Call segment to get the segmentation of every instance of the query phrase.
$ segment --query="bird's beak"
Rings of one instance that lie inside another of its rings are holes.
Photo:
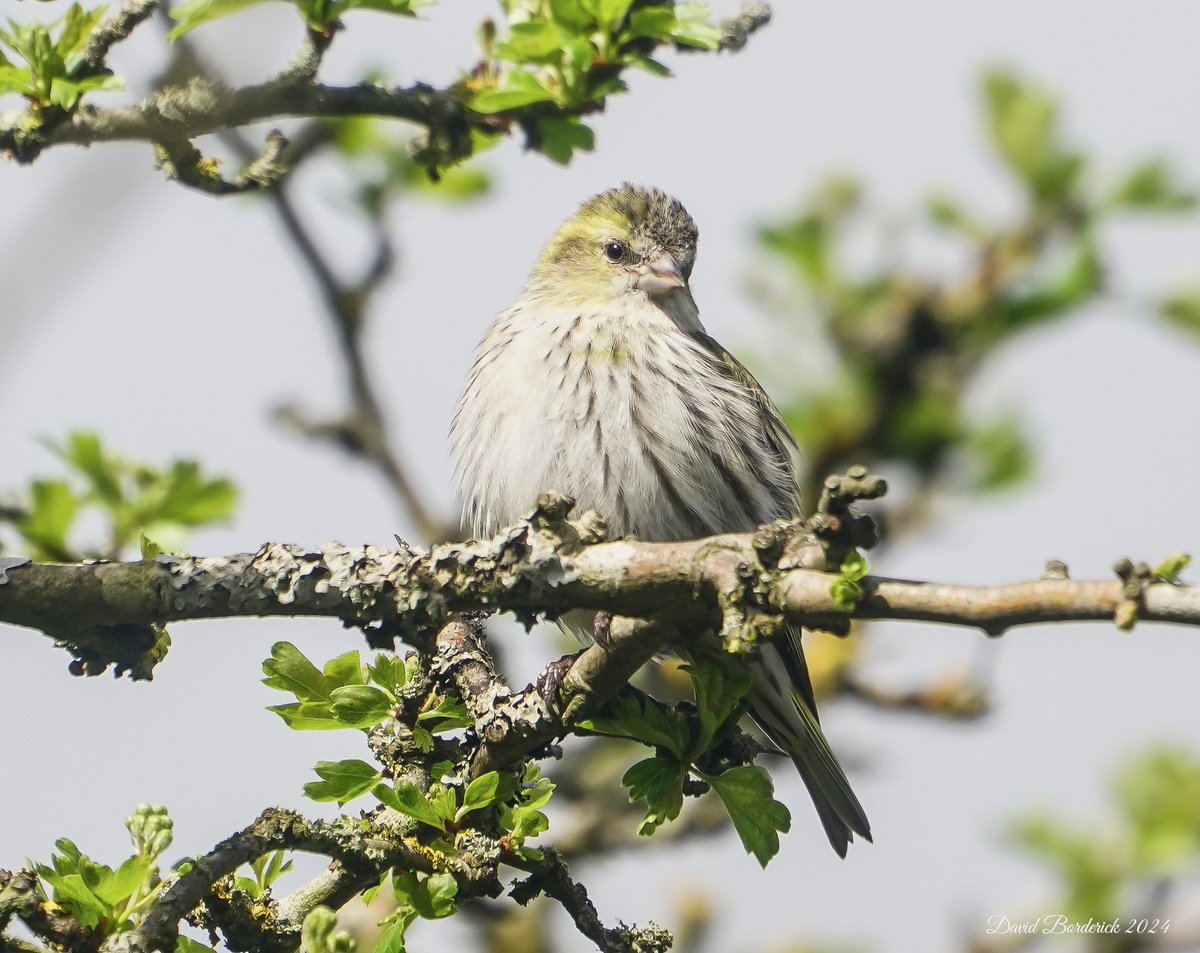
[[[655,298],[661,298],[680,288],[686,287],[686,282],[676,261],[669,254],[664,254],[651,261],[638,267],[634,286]]]

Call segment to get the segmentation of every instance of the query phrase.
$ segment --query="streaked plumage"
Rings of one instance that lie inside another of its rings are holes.
[[[704,331],[687,283],[695,257],[698,229],[680,202],[659,191],[626,185],[589,199],[548,243],[518,302],[496,318],[480,346],[451,428],[459,485],[469,523],[478,535],[490,534],[527,512],[540,492],[553,489],[575,496],[580,509],[594,509],[605,515],[612,533],[650,540],[678,540],[746,530],[799,512],[793,438],[774,405],[748,371]],[[843,856],[853,832],[870,839],[868,823],[819,727],[797,631],[787,639],[766,646],[748,663],[723,657],[728,664],[750,664],[756,678],[749,698],[753,717],[796,764],[814,800],[832,846]],[[580,639],[590,635],[587,619],[575,618],[568,625]]]

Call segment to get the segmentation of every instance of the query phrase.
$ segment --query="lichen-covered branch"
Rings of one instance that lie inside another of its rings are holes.
[[[1132,594],[1127,579],[1080,581],[1056,577],[1002,586],[963,586],[869,576],[861,581],[857,602],[847,603],[833,594],[838,574],[810,568],[814,543],[798,526],[777,525],[752,533],[681,542],[603,541],[603,523],[594,513],[568,521],[570,501],[549,493],[526,521],[489,540],[436,546],[431,550],[268,544],[256,552],[232,556],[183,558],[163,555],[152,561],[45,565],[7,557],[0,568],[0,621],[38,629],[59,639],[103,642],[106,629],[118,644],[130,629],[186,620],[254,616],[328,616],[365,629],[382,627],[412,643],[432,648],[434,633],[457,612],[510,612],[526,622],[579,608],[669,623],[680,632],[719,627],[729,647],[737,651],[781,628],[786,620],[815,627],[835,627],[851,618],[911,620],[974,627],[995,635],[1013,626],[1037,623],[1112,619],[1122,605],[1134,603],[1138,620],[1200,625],[1200,589],[1143,579]]]

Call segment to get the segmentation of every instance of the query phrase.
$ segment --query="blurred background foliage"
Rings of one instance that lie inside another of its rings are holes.
[[[824,476],[857,462],[900,479],[903,492],[881,514],[891,538],[928,528],[939,493],[982,494],[1014,487],[1037,466],[1018,413],[977,420],[967,409],[966,395],[988,360],[1029,328],[1065,319],[1100,296],[1122,294],[1110,284],[1103,229],[1119,217],[1193,215],[1197,196],[1165,160],[1154,156],[1116,170],[1065,137],[1056,98],[1025,76],[994,70],[981,79],[981,114],[996,156],[1020,199],[1002,220],[976,211],[968,198],[934,193],[917,221],[901,221],[872,205],[869,184],[838,174],[816,185],[800,206],[758,226],[750,295],[789,344],[756,360],[803,447],[805,497],[812,505]],[[1181,923],[1168,934],[1140,932],[1138,924],[1195,903],[1200,859],[1200,760],[1194,751],[1158,750],[1132,756],[1113,784],[1114,815],[1093,826],[1049,811],[1017,816],[1008,842],[1054,878],[1055,888],[1028,918],[1053,910],[1075,921],[1131,921],[1132,933],[1090,935],[1084,946],[1097,951],[1188,949],[1200,944],[1200,923]],[[645,51],[660,41],[713,49],[722,37],[696,9],[667,15],[649,3],[637,23],[624,18],[629,4],[604,4],[579,14],[572,4],[509,2],[507,35],[488,22],[480,29],[481,61],[462,80],[482,114],[530,108],[517,121],[532,146],[558,162],[595,143],[581,117],[624,88],[620,70],[667,71]],[[0,546],[46,560],[127,557],[143,537],[176,551],[190,529],[232,517],[237,490],[189,460],[153,465],[125,461],[94,434],[76,433],[54,446],[64,470],[0,501]],[[471,202],[494,185],[484,158],[451,167],[434,183],[425,173],[428,146],[382,121],[362,117],[313,123],[292,139],[298,162],[321,152],[344,162],[346,191],[335,203],[344,214],[358,217],[377,243],[366,272],[390,270],[386,224],[391,210],[418,197]],[[720,830],[728,821],[711,796],[689,803],[682,817],[649,841],[631,838],[642,810],[613,795],[631,758],[628,747],[597,740],[551,770],[557,789],[554,840],[567,861],[601,857],[615,850],[656,847]],[[888,709],[914,709],[935,716],[976,717],[987,711],[986,689],[953,676],[897,696],[864,685],[855,674],[862,633],[845,640],[816,639],[810,662],[818,695],[851,693]],[[486,950],[538,953],[556,948],[542,904],[506,914],[478,904],[467,908]],[[49,106],[112,83],[53,87],[54,76],[5,62],[5,87]],[[1136,306],[1200,335],[1200,284],[1182,284]],[[703,951],[715,909],[702,897],[678,910],[680,952]],[[315,272],[330,268],[286,199],[287,183],[272,195],[293,247]],[[1047,947],[1061,939],[1037,934],[988,936],[979,931],[963,938],[963,949],[980,953]],[[376,281],[354,287],[353,307],[329,294],[329,316],[335,325],[366,321]],[[301,428],[386,468],[377,446],[309,423]],[[911,241],[933,242],[954,266],[935,271],[909,265],[903,248]],[[678,693],[680,677],[669,665],[641,676],[647,688]],[[208,22],[213,6],[192,2],[175,11],[185,30]],[[362,949],[371,949],[374,916],[347,915]],[[19,55],[37,36],[13,24],[0,40]],[[62,34],[44,38],[68,59],[80,44],[69,23]],[[341,10],[310,2],[301,9],[309,23],[333,22]],[[472,149],[485,153],[508,128],[502,120],[494,137],[475,133]],[[820,354],[819,374],[791,373],[811,353]]]

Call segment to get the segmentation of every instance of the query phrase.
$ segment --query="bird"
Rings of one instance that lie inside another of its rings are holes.
[[[795,439],[774,403],[749,371],[705,330],[689,284],[696,258],[699,229],[680,201],[659,189],[626,183],[589,198],[545,245],[517,301],[494,319],[478,347],[451,425],[450,439],[465,523],[481,539],[519,521],[543,491],[558,491],[604,516],[611,534],[649,541],[677,541],[751,530],[774,520],[800,517]],[[843,858],[855,834],[871,841],[870,824],[821,728],[798,628],[763,643],[745,662],[754,676],[747,697],[749,714],[772,742],[792,759],[810,794],[832,847]],[[576,613],[559,621],[584,643],[590,640],[590,616]],[[707,641],[719,653],[716,632]]]

